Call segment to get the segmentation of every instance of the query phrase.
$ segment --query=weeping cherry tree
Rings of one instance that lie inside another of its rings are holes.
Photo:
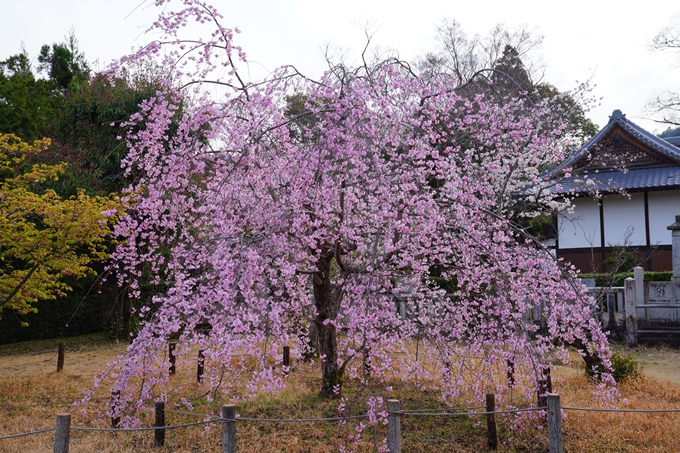
[[[287,383],[280,371],[282,346],[290,344],[294,361],[309,355],[309,328],[317,331],[322,397],[336,398],[347,380],[366,381],[362,366],[368,358],[374,382],[416,379],[421,387],[440,389],[444,401],[470,394],[480,398],[491,388],[500,396],[511,388],[504,377],[509,359],[514,365],[517,385],[532,393],[544,368],[571,343],[610,366],[607,340],[591,313],[592,300],[547,251],[514,220],[565,206],[553,196],[541,176],[548,167],[562,161],[570,144],[565,111],[522,97],[500,101],[451,86],[450,77],[418,77],[408,64],[393,58],[366,60],[358,67],[334,64],[318,81],[304,76],[292,67],[282,67],[261,81],[248,82],[239,71],[248,59],[234,42],[236,30],[222,27],[219,12],[200,1],[185,1],[178,11],[158,0],[166,8],[150,31],[160,38],[121,62],[121,67],[152,58],[168,69],[166,84],[128,123],[126,169],[140,176],[138,183],[127,191],[127,213],[116,229],[121,240],[112,265],[132,288],[147,268],[164,291],[139,313],[143,327],[122,358],[101,378],[119,392],[113,412],[130,417],[168,381],[167,341],[176,337],[179,355],[196,346],[206,351],[206,380],[213,395],[220,390],[228,400],[244,378],[250,393],[281,388]],[[214,29],[201,39],[184,38],[185,25],[194,21]],[[524,315],[542,303],[546,328],[540,329]],[[605,372],[602,381],[614,384]]]

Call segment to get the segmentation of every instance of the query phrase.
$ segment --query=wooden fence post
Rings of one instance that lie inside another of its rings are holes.
[[[497,449],[497,431],[495,415],[495,394],[490,393],[486,395],[487,429],[487,445],[490,450],[494,450]]]
[[[552,393],[552,387],[551,374],[551,370],[548,366],[548,368],[544,368],[543,372],[543,376],[545,380],[546,385],[545,389],[547,393]]]
[[[69,453],[70,432],[71,414],[58,414],[57,416],[55,436],[54,449],[54,453]]]
[[[290,347],[286,345],[287,346],[283,346],[283,359],[284,375],[287,376],[290,369]]]
[[[198,384],[202,383],[204,374],[204,363],[205,361],[204,350],[199,350],[198,352],[197,367],[197,382]]]
[[[401,453],[400,442],[400,400],[389,399],[387,402],[388,416],[388,437],[387,437],[389,453]]]
[[[513,388],[514,388],[515,384],[515,372],[514,361],[511,359],[507,359],[507,375],[508,387]]]
[[[115,405],[118,401],[120,397],[120,392],[117,390],[111,392],[112,398],[112,411],[115,410]],[[116,428],[116,429],[120,427],[120,418],[121,417],[117,416],[116,417],[112,416],[111,419],[111,424],[112,428]]]
[[[65,343],[61,342],[60,342],[58,346],[58,353],[57,372],[58,372],[62,371],[64,366],[65,348]]]
[[[371,366],[370,347],[366,346],[363,351],[362,357],[363,359],[363,367],[364,377],[368,379],[371,375],[371,371],[372,372]]]
[[[445,379],[449,379],[451,375],[451,365],[450,361],[446,360],[443,364],[444,366],[443,375]]]
[[[624,283],[625,293],[625,310],[626,322],[625,320],[628,347],[633,348],[637,347],[638,343],[638,335],[636,297],[636,281],[631,277],[625,279]]]
[[[165,423],[164,402],[155,402],[155,427],[159,429],[154,429],[154,441],[156,447],[160,447],[164,446],[165,438]]]
[[[236,449],[236,435],[235,414],[235,405],[223,405],[222,410],[222,453],[235,453]]]
[[[176,343],[169,343],[168,346],[168,355],[170,364],[169,373],[171,376],[176,374],[176,357],[175,355]]]
[[[545,409],[547,406],[547,383],[545,379],[538,380],[537,399],[537,407]]]
[[[561,422],[560,395],[551,393],[547,395],[548,413],[548,425],[549,447],[549,453],[563,453]]]

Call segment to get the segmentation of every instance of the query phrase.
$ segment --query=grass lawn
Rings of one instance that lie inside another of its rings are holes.
[[[99,411],[106,407],[109,397],[105,389],[99,390],[86,415],[74,404],[92,384],[94,376],[125,350],[125,346],[107,342],[102,334],[65,339],[67,351],[64,372],[56,373],[57,340],[0,346],[0,436],[54,427],[56,413],[72,413],[72,426],[110,426],[110,421]],[[566,452],[677,452],[680,435],[680,413],[648,413],[640,414],[567,411],[563,423],[563,434]],[[374,452],[386,434],[386,426],[368,427],[355,446],[351,443],[359,421],[311,423],[266,423],[245,421],[237,423],[238,452],[333,452],[345,445],[358,452]],[[615,403],[621,409],[680,409],[680,350],[640,348],[633,354],[645,366],[642,377],[624,382],[618,387],[621,395]],[[261,393],[256,398],[237,401],[237,412],[241,417],[264,418],[312,418],[337,416],[337,401],[324,401],[315,397],[320,385],[318,363],[312,366],[301,364],[290,373],[286,390],[273,394]],[[70,452],[134,452],[147,450],[181,452],[219,452],[221,443],[220,428],[218,424],[167,431],[165,448],[153,449],[153,432],[117,433],[99,433],[72,431]],[[486,452],[485,420],[480,417],[402,417],[402,452]],[[365,398],[370,395],[400,399],[404,410],[436,409],[444,406],[437,393],[420,391],[413,383],[395,381],[390,395],[379,393],[382,386],[362,387],[349,383],[344,390],[348,414],[365,414]],[[539,421],[525,415],[521,424],[516,415],[498,415],[499,451],[518,452],[547,452],[547,432]],[[560,394],[564,407],[601,407],[593,398],[594,384],[584,376],[582,362],[575,356],[570,364],[558,368],[553,374],[554,390]],[[206,387],[195,383],[195,368],[182,367],[178,360],[178,373],[172,380],[173,388],[166,409],[187,411],[175,404],[182,398],[194,400],[194,413],[217,416],[223,401],[208,402],[204,397]],[[53,432],[0,441],[0,452],[53,452]],[[167,412],[166,424],[189,423],[203,418],[175,412]],[[525,396],[517,394],[513,402],[520,407],[530,404]],[[143,426],[152,426],[153,413],[143,415]]]

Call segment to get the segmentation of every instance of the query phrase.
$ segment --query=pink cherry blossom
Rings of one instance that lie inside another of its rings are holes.
[[[519,226],[516,219],[567,205],[549,192],[542,172],[563,160],[570,145],[563,113],[554,106],[524,98],[502,100],[456,88],[448,77],[419,78],[406,63],[392,58],[370,61],[357,68],[334,63],[319,81],[302,76],[292,67],[279,68],[263,81],[250,82],[241,74],[246,55],[234,42],[236,30],[223,27],[217,10],[201,1],[184,0],[180,10],[172,10],[172,1],[155,1],[164,9],[150,31],[158,39],[120,62],[121,69],[155,58],[167,69],[165,89],[141,105],[141,112],[127,123],[125,170],[141,176],[125,195],[127,213],[116,229],[121,240],[113,256],[113,271],[138,294],[143,273],[149,271],[162,291],[155,295],[149,310],[140,310],[141,331],[114,367],[118,376],[105,373],[101,378],[120,393],[112,413],[132,418],[168,379],[167,341],[177,335],[180,356],[196,345],[205,351],[207,364],[230,364],[230,380],[222,379],[220,366],[207,366],[204,382],[231,399],[234,383],[246,378],[249,394],[283,388],[287,382],[280,371],[282,346],[290,344],[292,360],[301,360],[307,352],[310,324],[318,331],[323,394],[332,398],[341,393],[342,377],[363,381],[364,356],[370,357],[371,377],[386,381],[397,375],[440,390],[444,401],[471,394],[481,400],[490,388],[500,395],[511,390],[505,377],[508,361],[512,361],[519,385],[530,394],[556,354],[566,359],[565,345],[579,341],[609,365],[608,340],[591,313],[592,300],[573,276]],[[385,422],[383,398],[373,397],[367,401],[373,423]],[[191,21],[216,28],[199,39],[182,37]],[[544,330],[528,319],[537,307],[542,307]],[[258,361],[256,372],[247,373],[244,359],[249,355]],[[293,111],[291,101],[296,95],[304,106]],[[602,380],[614,384],[606,373]]]

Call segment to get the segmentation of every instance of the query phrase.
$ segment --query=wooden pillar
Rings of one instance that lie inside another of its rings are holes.
[[[372,372],[371,366],[370,347],[366,346],[363,351],[362,355],[363,361],[363,367],[364,377],[368,379],[371,375],[371,371]]]
[[[65,354],[65,344],[64,342],[60,342],[58,346],[58,357],[57,368],[57,372],[63,371]]]
[[[172,375],[170,376],[175,375],[176,371],[176,354],[175,356],[176,343],[169,343],[168,346],[168,354],[170,365],[169,370],[169,374]]]
[[[163,447],[165,440],[165,423],[164,402],[156,402],[155,405],[155,425],[154,425],[157,429],[154,430],[154,442],[156,447]]]
[[[604,273],[606,272],[605,257],[605,244],[606,246],[605,237],[604,209],[603,207],[604,201],[604,197],[599,199],[599,209],[600,231],[600,261],[599,272]],[[597,272],[594,268],[593,271],[595,273]]]
[[[283,359],[284,375],[286,375],[287,376],[290,370],[290,347],[286,345],[287,346],[283,346]]]
[[[70,432],[71,414],[58,414],[57,416],[55,436],[54,449],[54,453],[69,453]]]
[[[496,450],[498,442],[497,435],[497,431],[495,413],[495,394],[486,394],[487,430],[487,445],[490,450]]]
[[[551,370],[549,367],[543,369],[543,375],[545,382],[545,388],[547,393],[552,393],[552,392]]]
[[[204,371],[204,363],[205,361],[204,350],[199,350],[198,352],[197,365],[197,382],[198,384],[202,383],[203,379]]]
[[[510,359],[507,359],[507,375],[508,387],[510,388],[514,388],[515,386],[515,372],[514,361]]]
[[[388,447],[389,453],[401,453],[400,442],[400,401],[398,400],[391,399],[387,401],[388,417]]]
[[[557,394],[547,394],[548,414],[548,425],[549,447],[549,453],[563,453],[561,421],[560,396]]]
[[[224,405],[222,408],[222,453],[236,453],[236,437],[235,414],[235,405]]]
[[[120,396],[120,392],[117,390],[111,392],[112,398],[111,405],[112,411],[115,410],[115,406],[119,403]],[[111,419],[111,424],[112,428],[116,428],[116,429],[120,427],[120,417],[118,416],[112,416]]]
[[[544,379],[539,379],[537,384],[537,408],[547,408],[547,381]]]

